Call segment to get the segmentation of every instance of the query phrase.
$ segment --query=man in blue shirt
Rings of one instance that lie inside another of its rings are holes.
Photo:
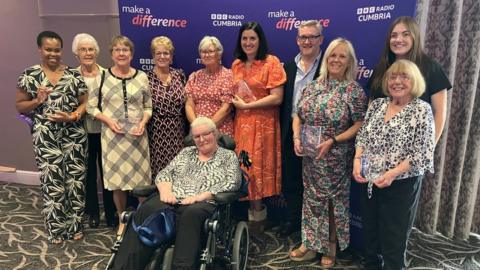
[[[286,200],[287,206],[287,213],[284,221],[277,234],[282,237],[286,237],[293,233],[300,230],[301,215],[303,196],[302,163],[301,157],[296,156],[294,152],[292,125],[292,113],[297,111],[297,103],[300,98],[302,91],[308,83],[318,77],[320,68],[321,56],[322,56],[320,47],[323,41],[322,27],[318,21],[314,20],[304,21],[299,27],[296,40],[299,47],[299,54],[291,61],[287,62],[284,66],[287,76],[287,81],[284,87],[284,97],[280,112],[282,157],[282,192]]]

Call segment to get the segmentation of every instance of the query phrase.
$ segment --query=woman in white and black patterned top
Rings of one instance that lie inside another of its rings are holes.
[[[364,190],[361,195],[363,228],[365,248],[367,251],[377,255],[379,265],[374,269],[405,269],[405,253],[408,237],[412,227],[420,193],[423,176],[428,172],[433,172],[433,158],[435,143],[435,126],[431,106],[419,98],[425,90],[425,82],[418,68],[413,62],[406,60],[397,60],[387,71],[382,84],[386,98],[375,99],[368,109],[364,123],[357,136],[353,175],[356,181],[364,185]],[[366,179],[368,175],[362,165],[364,160],[371,162],[375,159],[383,159],[385,163],[385,171],[373,179]],[[371,190],[369,190],[368,180],[370,180]]]
[[[219,147],[216,140],[219,134],[214,122],[210,119],[205,117],[198,117],[191,123],[191,133],[196,146],[187,147],[180,151],[178,155],[171,161],[169,165],[158,174],[155,181],[159,194],[148,198],[137,211],[134,218],[136,224],[142,224],[145,219],[157,210],[168,207],[173,207],[177,216],[177,231],[172,265],[172,269],[198,269],[197,265],[202,227],[206,218],[210,217],[214,213],[215,205],[212,195],[222,192],[237,190],[240,186],[241,176],[238,159],[233,151]],[[143,244],[130,225],[114,262],[114,269],[144,269],[153,253],[154,249]]]

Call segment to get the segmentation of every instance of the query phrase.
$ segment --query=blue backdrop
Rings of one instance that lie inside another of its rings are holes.
[[[240,1],[228,0],[182,0],[172,1],[150,0],[119,0],[119,9],[121,33],[129,37],[136,44],[133,66],[146,71],[153,69],[153,62],[150,50],[150,41],[156,36],[165,35],[172,39],[176,50],[173,65],[184,69],[187,75],[192,72],[203,67],[200,63],[198,52],[198,43],[204,35],[218,36],[224,47],[222,62],[227,67],[231,66],[238,30],[242,22],[257,21],[262,25],[268,41],[271,53],[279,57],[281,61],[287,61],[293,58],[298,52],[295,38],[298,27],[302,20],[317,19],[324,27],[323,34],[325,38],[321,49],[325,49],[330,41],[338,36],[349,39],[354,46],[359,62],[358,80],[360,84],[365,85],[383,49],[388,27],[395,18],[406,15],[414,16],[416,0],[293,0],[244,0]],[[360,236],[361,222],[357,197],[358,188],[354,182],[352,186],[351,207],[352,217],[351,221],[352,245],[359,249],[361,242]]]

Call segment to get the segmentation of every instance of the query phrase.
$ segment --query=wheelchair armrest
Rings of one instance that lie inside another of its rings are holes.
[[[224,192],[218,193],[215,195],[214,196],[214,200],[219,204],[226,204],[231,203],[237,200],[242,197],[243,197],[241,192],[237,191],[234,191],[230,192]]]
[[[157,187],[154,185],[149,185],[147,186],[139,186],[134,188],[131,192],[131,194],[135,197],[147,197],[156,192],[157,191]]]

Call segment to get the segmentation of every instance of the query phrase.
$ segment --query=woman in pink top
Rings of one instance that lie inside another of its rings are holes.
[[[233,137],[233,119],[232,106],[231,102],[233,98],[234,92],[233,76],[231,70],[226,68],[221,65],[221,59],[223,51],[223,46],[217,38],[212,36],[205,36],[200,42],[198,49],[202,63],[206,67],[195,72],[190,75],[185,88],[187,96],[185,108],[187,119],[191,123],[198,117],[202,116],[207,117],[213,120],[221,133]]]

